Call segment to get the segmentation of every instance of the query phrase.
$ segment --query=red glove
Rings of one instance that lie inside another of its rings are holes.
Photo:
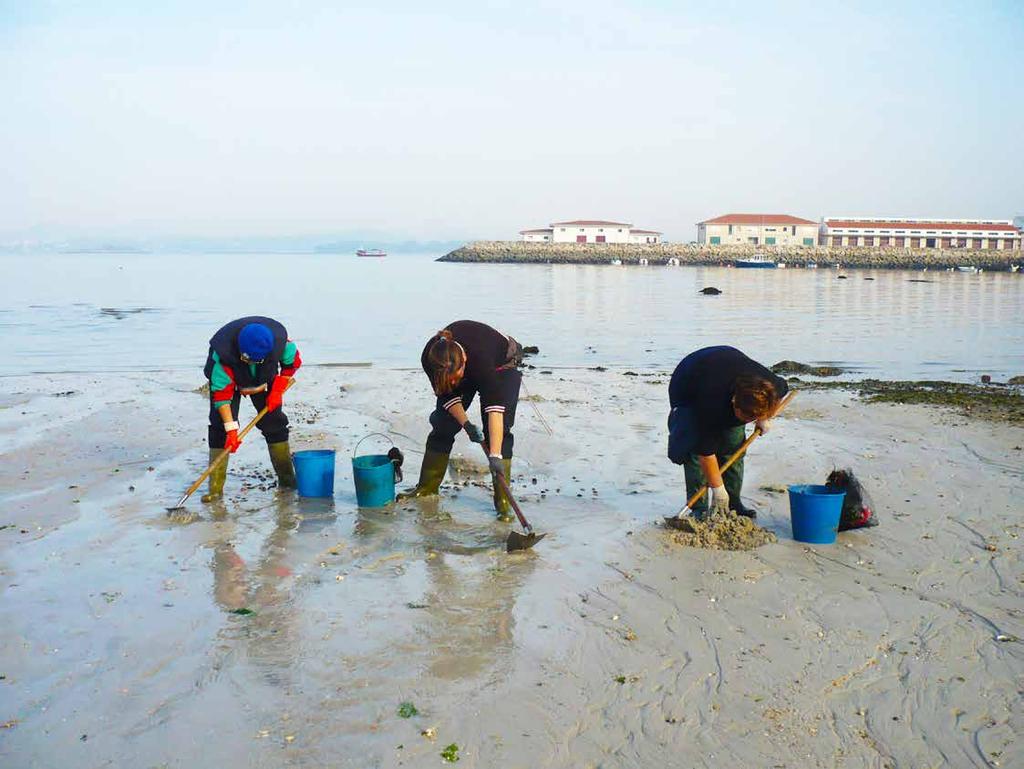
[[[287,388],[290,381],[288,377],[279,375],[275,377],[266,399],[266,407],[269,413],[279,409],[282,405],[284,392]]]
[[[231,453],[236,453],[241,444],[238,433],[238,423],[234,421],[229,423],[225,423],[226,437],[224,449]]]

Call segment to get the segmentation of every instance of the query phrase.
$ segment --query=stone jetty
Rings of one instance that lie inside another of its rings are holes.
[[[761,254],[793,267],[803,267],[810,263],[828,267],[838,264],[845,268],[882,269],[941,269],[970,266],[986,270],[1004,271],[1024,261],[1023,252],[1006,250],[928,249],[810,246],[806,247],[784,247],[741,245],[718,246],[677,244],[605,244],[541,243],[514,241],[474,241],[447,254],[438,260],[442,262],[488,263],[595,264],[608,264],[617,259],[625,264],[665,265],[676,259],[679,265],[729,266],[737,259]]]

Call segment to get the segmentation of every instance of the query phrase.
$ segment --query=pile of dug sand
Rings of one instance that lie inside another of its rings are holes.
[[[716,513],[701,521],[691,516],[680,520],[681,529],[673,529],[672,538],[676,543],[685,546],[721,550],[750,550],[778,540],[775,534],[758,526],[753,520],[731,511],[727,513]]]

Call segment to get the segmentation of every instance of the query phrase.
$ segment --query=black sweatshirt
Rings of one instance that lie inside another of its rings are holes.
[[[684,406],[693,409],[698,436],[694,450],[696,455],[709,456],[717,452],[721,437],[728,430],[745,424],[735,416],[732,404],[735,382],[740,375],[751,375],[766,379],[772,383],[777,394],[781,398],[789,391],[786,381],[735,348],[727,346],[715,346],[701,349],[686,356],[676,367],[669,384],[669,399],[672,408]]]
[[[509,338],[484,323],[468,320],[461,320],[449,324],[446,329],[451,331],[454,341],[462,346],[466,354],[466,367],[464,376],[458,387],[449,394],[443,394],[439,402],[446,411],[464,395],[479,392],[484,413],[495,412],[504,413],[506,407],[497,371],[508,362]],[[428,351],[438,337],[433,337],[426,345],[421,356],[422,367],[429,377],[431,373],[428,363]]]

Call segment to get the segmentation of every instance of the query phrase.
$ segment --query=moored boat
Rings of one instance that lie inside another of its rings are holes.
[[[976,273],[979,271],[978,268],[972,265],[966,266],[957,266],[957,271],[965,273]]]
[[[776,262],[762,255],[756,255],[750,258],[736,259],[734,263],[736,268],[769,268],[773,269],[777,267]]]
[[[384,257],[388,254],[383,249],[358,249],[355,254],[360,257]]]

